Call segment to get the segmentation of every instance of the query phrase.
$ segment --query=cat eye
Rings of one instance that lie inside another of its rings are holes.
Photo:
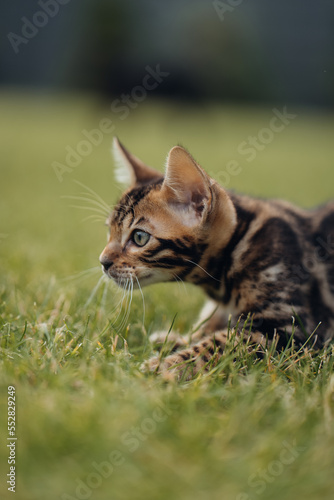
[[[140,230],[138,230],[133,233],[132,238],[134,242],[137,246],[142,247],[145,245],[146,245],[150,238],[150,234]]]

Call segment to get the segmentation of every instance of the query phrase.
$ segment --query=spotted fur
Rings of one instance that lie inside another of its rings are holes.
[[[251,341],[263,345],[276,339],[278,350],[288,343],[292,333],[292,317],[296,318],[297,327],[294,332],[294,342],[302,346],[316,329],[312,342],[317,346],[323,346],[334,335],[334,202],[312,211],[302,210],[284,201],[255,199],[226,191],[201,168],[186,150],[178,146],[173,148],[168,155],[165,176],[145,165],[115,139],[114,145],[119,163],[123,158],[123,167],[130,171],[131,183],[108,220],[110,238],[100,257],[104,272],[122,286],[130,279],[135,286],[180,279],[200,286],[210,298],[210,307],[205,309],[205,314],[210,317],[193,338],[190,346],[184,350],[186,338],[171,334],[177,351],[160,362],[160,357],[149,360],[146,365],[149,370],[157,370],[166,373],[182,373],[184,364],[191,365],[193,373],[205,368],[210,361],[219,359],[224,349],[228,320],[241,331],[247,319],[251,322],[251,330],[246,329]],[[133,235],[137,230],[149,235],[149,241],[143,246],[136,245]],[[155,334],[153,340],[163,342],[165,334]]]

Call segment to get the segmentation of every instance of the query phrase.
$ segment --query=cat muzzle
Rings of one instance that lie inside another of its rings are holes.
[[[111,266],[112,266],[113,262],[112,260],[105,255],[103,257],[101,254],[100,258],[100,262],[103,268],[103,270],[106,274]]]

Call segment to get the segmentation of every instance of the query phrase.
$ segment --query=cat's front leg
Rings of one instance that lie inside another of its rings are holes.
[[[268,341],[262,333],[257,331],[248,333],[232,332],[226,329],[215,332],[208,335],[198,342],[185,349],[180,350],[163,358],[162,355],[154,357],[143,363],[142,370],[161,374],[165,379],[189,380],[195,375],[201,371],[209,370],[216,365],[223,353],[227,342],[230,342],[232,347],[236,346],[241,342],[245,343],[248,349],[252,350],[257,346],[258,350],[257,352],[262,355],[263,351],[268,345]]]
[[[145,362],[142,366],[143,371],[155,372],[161,374],[168,379],[184,379],[188,380],[202,370],[205,370],[216,364],[222,354],[228,338],[228,331],[219,331],[206,337],[199,342],[186,349],[181,350],[162,359],[161,356],[154,357]]]
[[[208,300],[204,306],[201,311],[197,322],[197,326],[194,328],[194,332],[191,337],[191,342],[193,343],[197,342],[212,333],[226,329],[228,325],[228,320],[229,316],[224,307],[218,304],[212,300]]]
[[[210,300],[205,304],[193,329],[193,333],[186,335],[181,335],[180,333],[171,331],[172,332],[161,331],[155,332],[148,337],[150,341],[159,351],[164,345],[168,345],[172,351],[194,344],[210,334],[225,329],[228,323],[228,316],[225,310],[215,302]]]

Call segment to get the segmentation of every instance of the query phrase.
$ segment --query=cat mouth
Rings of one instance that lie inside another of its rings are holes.
[[[151,283],[153,275],[153,273],[148,273],[142,276],[137,276],[136,272],[126,271],[119,272],[115,270],[107,270],[103,269],[104,274],[110,279],[114,281],[118,286],[125,289],[129,287],[129,283],[131,283],[132,281],[133,289],[140,289],[138,288]]]

